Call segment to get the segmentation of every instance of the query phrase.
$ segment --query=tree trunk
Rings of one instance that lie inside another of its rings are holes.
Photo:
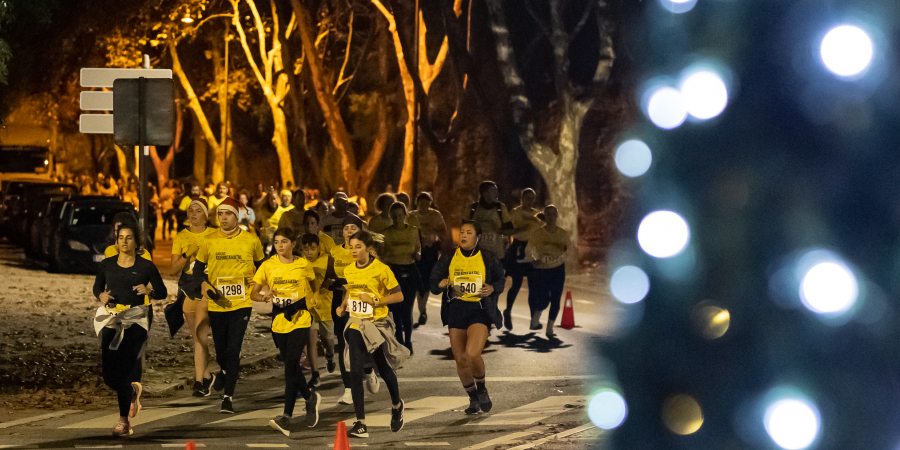
[[[195,112],[192,116],[194,133],[194,161],[193,174],[194,182],[201,186],[201,187],[205,185],[207,180],[207,156],[208,150],[207,146],[208,142],[203,136],[202,134],[195,131],[200,127],[199,120]]]
[[[213,152],[213,159],[212,182],[217,183],[224,179],[224,150],[215,137],[205,113],[194,90],[181,65],[175,45],[169,45],[173,66],[172,70],[179,79],[188,99],[188,106],[194,114],[195,154],[195,162],[194,173],[195,179],[199,182],[206,183],[206,163],[207,157],[205,147],[202,152],[197,144],[198,130],[202,133],[205,143]]]
[[[118,165],[120,176],[123,179],[128,179],[131,175],[128,169],[128,164],[127,157],[122,148],[114,144]]]
[[[279,162],[281,178],[283,185],[287,186],[289,182],[294,185],[293,169],[288,139],[288,132],[285,114],[281,106],[274,102],[270,102],[270,106],[274,124],[274,132],[272,141],[276,149]]]

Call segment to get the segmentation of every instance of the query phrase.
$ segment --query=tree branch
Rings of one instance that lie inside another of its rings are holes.
[[[522,0],[523,5],[526,10],[535,22],[541,32],[546,38],[551,39],[551,31],[547,25],[544,21],[540,19],[536,12],[532,7],[529,0]]]
[[[349,81],[352,77],[345,79],[343,76],[350,56],[350,52],[353,34],[353,22],[354,14],[352,8],[350,11],[350,17],[348,25],[349,31],[343,64],[342,65],[338,77],[338,79],[332,93],[334,95],[336,94],[338,89],[344,82]]]
[[[231,0],[235,12],[233,20],[233,23],[239,34],[241,45],[247,57],[249,63],[254,74],[265,91],[267,83],[266,79],[261,72],[253,56],[248,44],[246,35],[240,21],[238,6],[239,6],[238,0]]]
[[[588,2],[583,12],[581,17],[572,31],[569,35],[573,38],[578,35],[585,25],[587,21],[590,16],[590,12],[594,9],[595,3],[592,1],[588,1]]]

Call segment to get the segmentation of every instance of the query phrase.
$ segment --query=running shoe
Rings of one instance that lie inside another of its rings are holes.
[[[488,413],[492,408],[492,402],[490,398],[487,390],[485,384],[481,384],[477,383],[476,391],[479,402],[480,407],[483,412]]]
[[[281,432],[286,436],[290,436],[290,429],[289,431],[290,423],[290,418],[283,415],[279,415],[274,419],[269,421],[268,425],[273,428]]]
[[[465,415],[471,415],[478,414],[480,411],[479,399],[475,390],[470,391],[466,391],[470,399],[470,403],[469,407],[464,410]]]
[[[142,385],[138,382],[131,383],[133,391],[133,396],[130,408],[129,415],[130,418],[136,418],[141,409],[141,407],[139,399],[142,392]]]
[[[220,411],[222,413],[230,414],[234,414],[233,404],[232,401],[231,397],[225,396],[223,399]]]
[[[123,422],[118,422],[115,426],[112,435],[115,437],[127,437],[134,433],[129,423]]]
[[[361,438],[365,438],[369,437],[366,425],[358,421],[354,423],[354,424],[348,432],[348,436],[351,437]]]
[[[203,378],[203,384],[204,396],[209,396],[211,391],[212,387],[217,379],[216,373],[211,373],[209,378]]]
[[[506,329],[511,331],[513,328],[511,313],[511,310],[504,310],[503,313],[503,322],[504,326]]]
[[[332,373],[335,371],[336,367],[336,363],[334,358],[333,356],[330,358],[326,358],[326,365],[328,373]]]
[[[353,403],[351,389],[349,388],[345,388],[344,394],[341,396],[338,402],[340,404],[344,404],[349,405]]]
[[[534,323],[530,325],[530,330],[539,330],[543,327],[542,326],[539,322],[535,324]]]
[[[367,388],[370,393],[375,394],[379,391],[380,384],[376,375],[373,370],[371,373],[367,374],[366,385]]]
[[[192,396],[197,397],[201,397],[205,396],[203,393],[203,383],[199,381],[195,381],[193,388],[193,391]],[[207,390],[207,394],[208,396],[208,392]]]
[[[418,323],[420,326],[426,324],[427,320],[427,312],[423,312],[419,315],[418,319]]]
[[[390,427],[392,432],[398,432],[403,428],[404,422],[403,411],[404,413],[404,402],[401,400],[399,408],[391,410],[391,418]]]
[[[320,376],[318,371],[313,371],[312,374],[310,381],[308,382],[308,386],[311,387],[317,387],[320,383]]]
[[[318,422],[319,418],[319,405],[321,400],[321,396],[314,388],[311,393],[310,399],[306,401],[306,423],[309,428],[315,427]]]
[[[213,389],[217,391],[223,391],[225,384],[225,371],[221,371],[217,374],[212,374],[211,376],[213,381],[212,382]]]

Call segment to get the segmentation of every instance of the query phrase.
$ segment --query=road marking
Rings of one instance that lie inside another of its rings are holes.
[[[469,401],[468,397],[454,396],[456,397],[428,397],[404,404],[404,423],[408,423],[419,419],[466,405]],[[366,425],[369,427],[386,427],[390,426],[391,415],[389,411],[387,414],[378,414],[366,417]],[[351,425],[357,420],[353,418],[345,421],[346,424]]]
[[[483,420],[468,424],[467,425],[489,426],[508,425],[529,425],[545,418],[565,412],[570,409],[565,407],[566,404],[583,406],[585,402],[585,396],[551,396],[541,400],[490,416]]]
[[[547,429],[541,426],[525,429],[524,431],[513,433],[461,449],[462,450],[479,450],[485,448],[511,444],[521,442],[523,438]]]
[[[594,303],[594,302],[583,300],[575,300],[575,302],[583,304],[593,305]]]
[[[247,444],[246,443],[247,447],[254,448],[287,448],[290,446],[287,444]]]
[[[523,382],[546,381],[586,380],[600,377],[598,375],[573,375],[569,376],[544,376],[522,377],[487,377],[486,381],[495,382]],[[414,377],[412,378],[398,378],[398,382],[451,382],[455,383],[459,381],[459,377]]]
[[[354,442],[356,441],[351,441],[355,443],[351,446],[354,447],[366,447],[369,445],[367,444],[358,444]],[[334,443],[329,443],[328,446],[330,447],[334,447]]]
[[[169,408],[146,408],[142,409],[138,417],[131,420],[132,426],[147,423],[158,420],[203,409],[209,408],[209,405],[197,406]],[[116,423],[119,417],[118,413],[99,417],[85,421],[61,427],[61,429],[85,429],[108,428]]]
[[[591,423],[565,431],[525,444],[509,449],[510,450],[526,450],[542,444],[555,439],[559,439],[588,430],[596,426]]]
[[[162,444],[162,447],[167,448],[185,448],[187,443],[185,442],[186,443],[174,444]],[[194,446],[198,448],[202,447],[206,447],[206,445],[201,443],[195,443]]]
[[[407,446],[450,446],[451,444],[447,442],[408,442],[404,444]]]
[[[210,423],[212,425],[227,423],[238,421],[251,421],[254,423],[240,424],[243,426],[268,426],[269,420],[273,419],[277,416],[282,414],[283,410],[283,405],[278,405],[269,408],[258,410],[247,413],[232,416]],[[339,397],[323,397],[320,401],[320,406],[319,411],[321,412],[336,406]],[[300,417],[301,414],[305,414],[305,408],[298,411],[295,408],[295,417]],[[328,405],[325,408],[321,405]]]
[[[82,412],[81,410],[64,410],[38,416],[20,419],[8,422],[0,423],[0,429],[2,429],[24,424],[35,422],[42,420],[61,417],[71,414],[75,413]],[[5,445],[3,448],[7,448]]]
[[[77,445],[73,448],[80,449],[99,449],[118,448],[122,448],[124,447],[120,444],[121,445],[109,445],[85,446],[81,446]]]

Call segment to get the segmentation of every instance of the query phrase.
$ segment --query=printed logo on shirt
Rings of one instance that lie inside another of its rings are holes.
[[[223,260],[239,260],[241,259],[240,255],[229,255],[224,252],[217,252],[215,255],[215,259],[220,261]]]
[[[298,284],[302,281],[298,279],[286,279],[279,277],[275,277],[273,280],[273,284],[277,285],[280,284]]]

